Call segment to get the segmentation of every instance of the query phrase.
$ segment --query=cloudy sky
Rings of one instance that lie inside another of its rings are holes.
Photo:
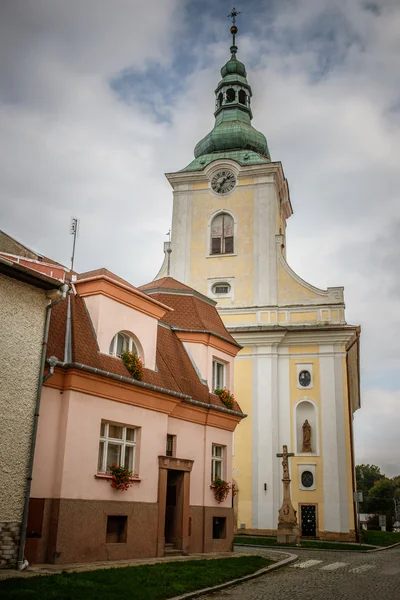
[[[0,8],[0,228],[30,247],[67,265],[71,254],[70,217],[81,219],[75,267],[80,271],[104,266],[137,285],[153,279],[162,261],[162,246],[172,218],[172,193],[163,173],[182,169],[192,160],[195,143],[213,127],[214,90],[230,47],[228,14],[233,0],[2,0]],[[281,160],[289,182],[294,213],[288,224],[288,261],[298,274],[318,287],[344,285],[348,322],[362,325],[362,410],[355,415],[356,461],[378,464],[389,475],[400,473],[400,201],[400,6],[397,0],[247,0],[239,6],[239,57],[245,63],[253,93],[254,126],[266,134],[273,160]]]

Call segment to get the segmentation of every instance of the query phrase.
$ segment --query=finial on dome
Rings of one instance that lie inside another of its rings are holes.
[[[241,14],[239,10],[238,12],[234,6],[232,10],[227,16],[227,17],[232,19],[232,25],[230,29],[230,33],[232,34],[232,45],[230,49],[230,50],[232,54],[236,54],[238,48],[237,47],[235,41],[235,37],[238,31],[238,29],[236,26],[236,16],[240,14]]]

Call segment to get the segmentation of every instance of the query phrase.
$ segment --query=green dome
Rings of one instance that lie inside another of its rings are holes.
[[[232,27],[233,41],[231,48],[231,57],[221,70],[222,79],[219,83],[215,92],[216,107],[214,128],[202,139],[196,145],[194,151],[195,158],[185,170],[203,169],[207,164],[222,157],[237,160],[241,164],[258,164],[271,161],[266,137],[252,126],[251,122],[252,118],[251,101],[252,92],[246,78],[246,66],[236,58],[235,34],[237,31],[236,27]]]
[[[225,152],[229,150],[249,150],[270,159],[267,141],[264,135],[253,127],[250,122],[250,118],[246,115],[238,108],[234,108],[230,110],[221,112],[215,126],[212,131],[205,136],[196,146],[194,152],[195,158],[212,153]]]
[[[229,74],[236,74],[246,78],[246,69],[244,64],[236,59],[235,53],[233,53],[230,59],[221,69],[221,74],[222,78]]]

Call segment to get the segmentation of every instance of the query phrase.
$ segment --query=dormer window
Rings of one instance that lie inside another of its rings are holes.
[[[122,332],[118,332],[114,337],[111,342],[109,350],[110,355],[120,357],[122,352],[126,351],[133,352],[137,352],[137,349],[133,339],[128,333]]]

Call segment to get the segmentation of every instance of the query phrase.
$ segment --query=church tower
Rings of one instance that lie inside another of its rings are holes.
[[[224,323],[242,348],[235,360],[234,387],[236,396],[247,417],[236,430],[232,477],[237,487],[237,526],[239,530],[275,533],[282,499],[281,464],[276,455],[285,443],[294,455],[291,459],[292,497],[302,535],[331,539],[355,539],[355,523],[353,492],[355,488],[352,437],[352,415],[359,406],[359,327],[346,324],[343,287],[318,289],[303,280],[291,269],[286,260],[286,221],[293,213],[288,189],[281,162],[271,160],[266,137],[252,126],[251,91],[244,64],[237,59],[235,9],[233,15],[231,56],[221,70],[221,78],[215,90],[215,126],[195,147],[194,160],[180,171],[166,175],[173,189],[173,214],[171,247],[157,278],[168,274],[214,299]],[[229,380],[229,367],[215,357],[210,389],[224,386]]]

